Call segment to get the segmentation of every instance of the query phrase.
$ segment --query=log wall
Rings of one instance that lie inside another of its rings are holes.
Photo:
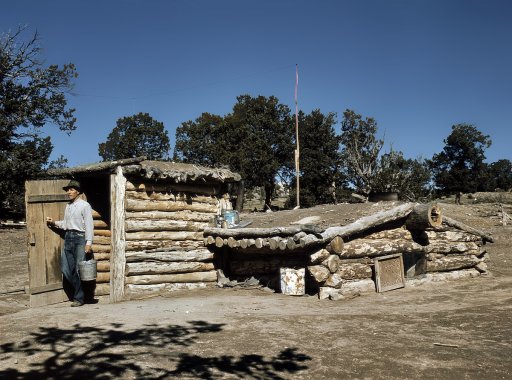
[[[92,249],[94,253],[94,257],[97,262],[97,273],[95,295],[100,296],[110,295],[110,268],[111,246],[111,237],[112,233],[108,221],[108,216],[100,214],[97,210],[93,210],[94,237]]]
[[[467,273],[485,273],[487,256],[483,247],[486,241],[493,241],[491,237],[467,226],[463,226],[448,218],[448,223],[442,224],[440,210],[433,206],[416,207],[406,204],[385,212],[366,217],[344,227],[333,227],[320,232],[311,227],[273,228],[227,230],[207,228],[204,233],[204,244],[213,251],[227,252],[226,275],[232,279],[248,278],[252,276],[273,285],[279,285],[279,268],[307,268],[306,291],[318,293],[320,298],[339,299],[358,292],[376,292],[374,260],[390,254],[402,254],[405,279],[418,282],[419,278],[436,279],[465,278]],[[414,220],[407,222],[407,214],[414,208]],[[422,218],[420,213],[427,213],[428,218]]]
[[[181,289],[205,288],[215,286],[217,279],[217,273],[214,264],[214,254],[205,247],[203,240],[203,232],[217,213],[217,200],[214,186],[208,186],[152,184],[129,179],[126,184],[125,199],[125,220],[124,224],[125,234],[125,297],[135,298],[166,291]]]

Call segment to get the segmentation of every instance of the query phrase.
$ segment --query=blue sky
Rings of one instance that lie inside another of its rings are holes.
[[[409,158],[428,158],[444,149],[443,140],[450,134],[452,124],[470,123],[489,136],[493,143],[486,153],[488,162],[512,158],[512,2],[504,0],[356,0],[310,1],[266,0],[250,1],[162,0],[58,1],[18,0],[3,3],[0,12],[0,32],[14,30],[20,25],[27,25],[30,31],[38,30],[47,64],[75,63],[79,74],[69,104],[77,110],[78,130],[68,136],[50,126],[45,129],[54,142],[53,158],[64,154],[71,166],[99,161],[98,143],[105,141],[119,118],[145,112],[164,124],[174,147],[176,127],[188,120],[194,120],[203,112],[225,115],[231,111],[237,96],[242,94],[275,96],[294,111],[295,64],[299,66],[299,108],[307,113],[319,108],[323,113],[336,112],[340,123],[343,110],[348,108],[377,120],[380,135],[384,137],[387,151],[391,145]]]

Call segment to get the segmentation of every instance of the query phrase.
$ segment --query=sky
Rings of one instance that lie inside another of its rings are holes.
[[[53,160],[63,154],[70,166],[101,161],[97,145],[105,141],[119,118],[145,112],[164,124],[174,148],[176,127],[207,112],[223,116],[231,112],[238,95],[274,96],[294,112],[295,71],[299,67],[298,106],[305,114],[317,109],[324,113],[336,112],[338,132],[344,109],[351,109],[365,117],[376,118],[379,136],[385,139],[384,151],[401,150],[406,158],[429,158],[442,151],[453,124],[470,123],[493,141],[486,151],[487,163],[512,157],[512,2],[505,0],[257,0],[157,0],[61,1],[19,0],[3,1],[0,10],[0,33],[14,31],[23,24],[30,33],[38,31],[46,65],[75,63],[79,76],[71,93],[67,97],[69,106],[76,108],[77,130],[68,136],[53,125],[43,128],[54,143]]]

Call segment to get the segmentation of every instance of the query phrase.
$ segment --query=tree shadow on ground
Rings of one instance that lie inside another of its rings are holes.
[[[208,334],[221,332],[224,324],[212,324],[202,321],[190,321],[186,326],[174,325],[163,326],[153,325],[146,325],[139,329],[127,330],[120,324],[110,324],[107,328],[82,326],[78,324],[68,329],[53,327],[43,327],[26,339],[19,343],[6,343],[0,346],[0,379],[43,379],[56,380],[75,379],[104,380],[124,378],[162,379],[183,377],[209,379],[220,378],[229,375],[239,378],[247,378],[260,379],[264,378],[283,379],[285,374],[292,374],[308,368],[302,363],[312,359],[293,348],[286,349],[274,356],[268,358],[258,355],[252,355],[208,357],[181,352],[198,343],[199,334]],[[24,370],[14,368],[18,366]]]

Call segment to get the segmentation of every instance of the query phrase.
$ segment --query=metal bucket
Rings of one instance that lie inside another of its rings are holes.
[[[79,272],[80,278],[83,281],[91,281],[96,279],[97,273],[97,264],[96,260],[92,259],[93,260],[83,261],[78,264],[79,268]]]

